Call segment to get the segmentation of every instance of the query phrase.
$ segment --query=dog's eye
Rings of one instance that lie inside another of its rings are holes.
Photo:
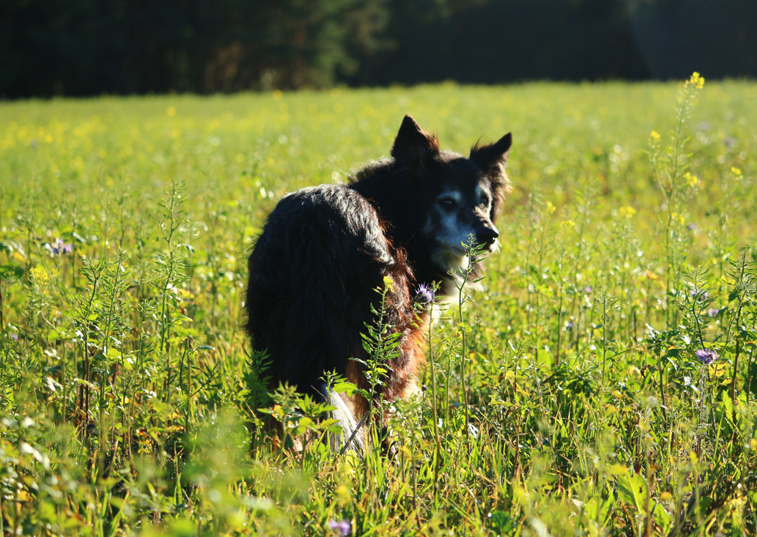
[[[489,206],[491,202],[491,198],[490,197],[485,195],[485,196],[482,197],[481,200],[480,204],[483,206]]]
[[[442,208],[446,210],[451,210],[457,207],[457,201],[453,198],[443,198],[439,200],[439,204]]]

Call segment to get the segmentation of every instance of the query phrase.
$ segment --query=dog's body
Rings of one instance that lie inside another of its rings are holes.
[[[387,364],[388,372],[380,389],[385,402],[405,397],[413,390],[417,371],[424,361],[423,328],[428,316],[428,307],[419,307],[415,296],[420,285],[439,284],[441,294],[451,295],[455,291],[454,278],[449,272],[469,263],[462,245],[471,235],[477,243],[493,249],[498,235],[494,223],[510,185],[504,169],[511,138],[509,134],[494,144],[472,148],[470,158],[439,150],[436,139],[426,134],[409,115],[403,122],[389,158],[372,163],[360,171],[348,186],[325,185],[303,189],[283,198],[272,213],[250,257],[247,299],[248,329],[254,348],[270,352],[273,387],[284,381],[319,399],[327,398],[322,381],[325,372],[336,371],[361,388],[368,388],[359,360],[367,360],[362,337],[367,325],[375,322],[373,311],[385,310],[385,321],[399,337],[399,354]],[[368,403],[358,396],[347,402],[354,419],[362,417]],[[387,289],[383,307],[377,289]]]

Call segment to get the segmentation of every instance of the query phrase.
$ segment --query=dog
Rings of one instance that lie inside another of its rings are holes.
[[[304,188],[282,198],[268,218],[248,260],[249,278],[245,304],[248,318],[246,327],[254,349],[269,352],[272,388],[286,381],[300,392],[335,405],[349,443],[369,410],[369,402],[359,395],[348,397],[330,392],[323,379],[326,372],[335,371],[363,390],[369,389],[363,365],[368,358],[362,338],[380,310],[399,342],[397,355],[384,365],[387,371],[376,395],[388,403],[416,392],[417,373],[424,362],[424,336],[429,318],[428,288],[436,287],[441,298],[456,295],[460,269],[469,269],[471,281],[481,274],[480,261],[472,265],[463,244],[472,241],[491,252],[497,245],[498,233],[495,223],[511,185],[505,169],[512,138],[510,132],[495,143],[473,146],[468,157],[439,149],[437,138],[422,130],[413,117],[405,116],[391,150],[391,157],[368,163],[344,185],[326,185]]]

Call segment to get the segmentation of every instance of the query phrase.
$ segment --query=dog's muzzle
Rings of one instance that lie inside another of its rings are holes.
[[[498,237],[498,231],[495,227],[488,225],[482,225],[477,228],[476,233],[476,240],[478,244],[483,245],[487,247],[487,249],[491,248],[494,244]]]

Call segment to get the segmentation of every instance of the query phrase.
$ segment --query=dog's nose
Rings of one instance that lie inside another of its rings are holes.
[[[498,237],[498,231],[494,228],[486,226],[481,229],[477,234],[477,241],[479,244],[486,245],[487,247],[492,245]]]

